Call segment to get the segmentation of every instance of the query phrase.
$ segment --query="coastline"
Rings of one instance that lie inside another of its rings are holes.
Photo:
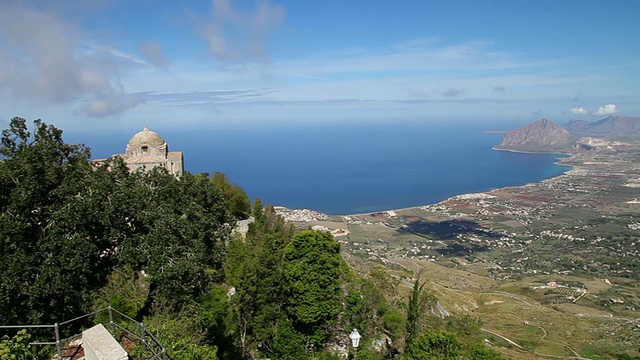
[[[567,157],[557,159],[553,164],[564,166],[569,168],[561,174],[547,178],[541,180],[520,185],[506,186],[495,188],[490,190],[472,193],[463,193],[451,196],[438,202],[402,208],[384,210],[365,213],[361,213],[341,215],[328,215],[331,216],[363,216],[391,211],[403,211],[415,209],[438,204],[444,202],[449,201],[461,196],[475,194],[488,193],[505,189],[509,189],[528,186],[532,184],[536,184],[566,176],[571,171],[575,169],[576,165],[568,165],[560,163],[564,160],[569,161],[575,158],[575,154],[571,153],[549,152],[530,152],[513,150],[503,149],[498,149],[492,146],[492,150],[501,151],[505,151],[517,153],[534,154],[552,154],[567,155]]]
[[[361,213],[337,215],[326,215],[330,217],[337,216],[369,216],[375,214],[383,213],[391,211],[398,212],[412,210],[434,205],[454,200],[459,197],[467,195],[482,194],[489,194],[492,192],[516,188],[529,186],[532,184],[538,184],[543,182],[561,178],[568,175],[572,171],[576,169],[576,166],[570,165],[560,164],[561,159],[553,163],[570,168],[561,174],[547,178],[541,180],[520,185],[506,186],[496,188],[485,191],[467,193],[463,193],[451,196],[438,202],[402,208],[384,210],[365,213]],[[565,159],[571,159],[569,157]]]
[[[577,166],[564,164],[562,162],[570,161],[575,159],[575,153],[549,152],[544,153],[540,152],[530,152],[502,149],[498,149],[492,146],[492,150],[501,151],[505,151],[517,153],[534,154],[550,154],[567,155],[567,157],[559,158],[552,164],[564,166],[569,169],[558,175],[532,182],[520,185],[506,186],[499,187],[484,191],[457,194],[446,198],[437,202],[418,205],[400,208],[395,208],[369,212],[360,213],[338,214],[327,214],[313,209],[305,208],[293,209],[282,206],[275,206],[280,209],[279,213],[306,212],[310,214],[314,214],[321,215],[322,219],[318,218],[310,221],[325,221],[329,218],[360,217],[391,212],[398,212],[409,211],[435,205],[454,200],[459,197],[467,195],[480,194],[489,194],[493,192],[504,190],[530,186],[533,184],[539,184],[543,182],[561,178],[568,175],[571,171],[576,170]],[[299,221],[291,221],[294,222],[301,222]]]
[[[555,154],[570,155],[568,156],[574,155],[573,153],[558,151],[529,151],[519,150],[507,149],[499,148],[495,146],[490,149],[497,151],[502,151],[514,153],[536,154]]]

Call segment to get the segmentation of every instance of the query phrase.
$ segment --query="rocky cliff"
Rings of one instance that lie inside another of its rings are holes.
[[[565,129],[547,119],[543,118],[525,126],[507,132],[502,141],[495,149],[504,150],[535,152],[548,152],[564,150],[571,148],[575,141],[574,137]]]

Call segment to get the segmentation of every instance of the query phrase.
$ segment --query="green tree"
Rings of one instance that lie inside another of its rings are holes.
[[[254,223],[249,228],[254,227],[261,230],[265,230],[264,226],[266,219],[265,208],[260,198],[255,198],[251,213],[254,218]]]
[[[32,347],[29,343],[31,336],[24,330],[20,330],[17,334],[11,337],[5,335],[0,340],[0,360],[25,360],[34,359],[37,354],[33,351]]]
[[[341,316],[341,321],[345,323],[345,329],[349,329],[357,328],[364,338],[371,339],[375,337],[384,326],[383,316],[389,309],[386,299],[373,283],[367,279],[354,278],[350,282],[342,286],[347,294],[343,300],[344,306],[344,310]]]
[[[62,131],[39,120],[34,121],[33,134],[28,128],[25,119],[14,118],[8,129],[3,131],[0,148],[0,288],[0,320],[6,323],[51,323],[68,319],[90,310],[95,292],[107,282],[107,276],[116,268],[135,277],[145,272],[149,277],[149,293],[139,315],[147,315],[154,311],[177,311],[195,304],[197,300],[213,283],[222,279],[222,268],[226,254],[226,245],[234,220],[221,190],[205,175],[185,174],[179,179],[160,168],[130,173],[125,163],[118,157],[95,167],[89,160],[89,149],[81,145],[67,145],[62,138]]]
[[[149,290],[149,282],[147,276],[134,272],[130,266],[125,266],[115,270],[109,275],[107,284],[100,289],[94,304],[94,309],[99,310],[103,309],[110,305],[114,308],[132,318],[136,317],[147,301]],[[103,313],[99,322],[104,322],[108,321],[108,313]]]
[[[242,354],[247,354],[249,345],[251,342],[251,327],[250,322],[251,316],[255,307],[255,294],[257,290],[256,284],[257,278],[255,263],[255,255],[248,244],[240,241],[232,241],[228,247],[228,260],[225,265],[225,279],[228,285],[231,286],[235,293],[230,294],[230,304],[231,312],[230,331],[232,331],[237,346]]]
[[[34,134],[28,130],[25,119],[13,118],[8,129],[3,131],[0,149],[0,213],[0,284],[0,312],[4,323],[50,323],[69,318],[88,308],[90,292],[103,284],[114,260],[107,228],[95,222],[98,206],[92,202],[91,192],[101,191],[87,186],[94,174],[89,161],[89,150],[84,146],[66,144],[62,138],[62,131],[39,120],[34,121]]]
[[[293,231],[275,212],[271,206],[264,208],[258,199],[254,206],[253,213],[257,221],[250,225],[246,239],[234,241],[229,244],[228,257],[225,268],[226,282],[237,290],[230,300],[233,317],[232,323],[238,338],[238,346],[246,356],[259,351],[268,354],[274,353],[274,343],[277,333],[278,323],[282,310],[282,305],[286,302],[283,275],[283,252],[286,244],[290,241]]]
[[[412,291],[411,296],[409,300],[407,311],[406,332],[406,339],[405,341],[407,345],[411,343],[414,337],[418,334],[419,330],[419,326],[418,321],[422,314],[421,297],[422,289],[424,286],[424,284],[420,284],[419,275],[414,282]]]
[[[216,187],[220,189],[227,205],[231,212],[236,218],[243,219],[247,218],[251,210],[251,204],[248,196],[244,190],[240,187],[231,183],[224,173],[216,172],[211,178],[211,180]]]
[[[217,348],[209,344],[206,338],[206,330],[201,322],[200,324],[198,315],[187,311],[186,313],[169,315],[167,314],[156,314],[145,319],[145,325],[167,349],[167,353],[171,359],[180,360],[217,360]]]
[[[192,304],[214,284],[222,275],[222,268],[226,254],[226,246],[230,233],[232,220],[219,191],[205,175],[193,175],[186,173],[178,180],[163,169],[155,168],[150,171],[132,173],[131,177],[134,181],[133,188],[130,192],[132,208],[130,212],[129,223],[136,231],[121,242],[119,248],[119,258],[121,265],[128,265],[137,271],[145,271],[150,277],[150,287],[148,301],[140,315],[147,315],[152,311],[163,311],[178,312],[184,307]]]
[[[295,235],[292,240],[284,249],[284,277],[287,300],[286,310],[293,320],[295,328],[309,337],[310,343],[316,346],[320,345],[326,340],[329,333],[328,329],[342,309],[340,297],[340,286],[341,264],[340,247],[331,234],[319,231],[305,230]]]
[[[402,359],[412,360],[443,359],[458,359],[463,353],[464,344],[458,339],[456,335],[440,330],[429,330],[424,333],[408,344],[403,355]]]
[[[406,334],[406,319],[403,313],[398,309],[393,307],[389,307],[383,312],[382,317],[383,327],[390,336],[395,345],[400,339],[404,339]]]
[[[275,359],[290,360],[303,360],[311,358],[307,346],[308,340],[306,336],[294,328],[294,323],[283,314],[282,313],[276,324],[274,335],[273,345],[270,352]]]
[[[217,355],[219,359],[228,360],[241,359],[242,355],[235,346],[232,329],[231,308],[229,288],[222,285],[215,285],[210,292],[201,297],[198,312],[206,330],[207,338],[209,343],[217,347]]]
[[[466,358],[473,360],[499,360],[504,358],[497,350],[490,349],[483,345],[478,344],[471,347],[467,352]]]

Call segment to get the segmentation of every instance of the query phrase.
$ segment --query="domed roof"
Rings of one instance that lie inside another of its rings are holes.
[[[150,130],[145,126],[143,130],[137,133],[133,136],[129,142],[129,147],[133,147],[148,146],[155,147],[164,146],[165,142],[162,137],[155,132]]]

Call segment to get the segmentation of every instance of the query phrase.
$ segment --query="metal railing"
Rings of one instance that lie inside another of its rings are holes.
[[[61,328],[66,325],[85,319],[92,316],[97,316],[108,311],[109,321],[101,324],[109,329],[114,338],[118,339],[115,335],[117,329],[138,341],[142,349],[142,359],[149,360],[159,359],[164,360],[170,359],[166,352],[166,348],[147,330],[143,323],[138,321],[115,309],[110,305],[106,308],[99,310],[77,317],[73,319],[51,325],[0,325],[0,329],[16,329],[18,330],[38,328],[49,328],[53,329],[55,341],[33,341],[28,343],[31,345],[40,346],[51,345],[55,345],[58,360],[63,360],[62,344],[66,344],[82,334],[76,334],[66,338],[61,338]],[[120,321],[116,321],[118,317]]]

